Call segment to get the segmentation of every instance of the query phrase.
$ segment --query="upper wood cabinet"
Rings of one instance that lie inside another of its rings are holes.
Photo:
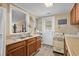
[[[70,14],[71,18],[70,20],[72,25],[74,25],[76,21],[75,16],[76,14],[75,9],[76,11],[75,4],[74,7],[72,9]]]
[[[70,23],[73,25],[78,25],[79,23],[79,4],[78,3],[74,4],[74,5],[70,13]]]
[[[79,24],[79,3],[75,4],[76,6],[76,23]]]

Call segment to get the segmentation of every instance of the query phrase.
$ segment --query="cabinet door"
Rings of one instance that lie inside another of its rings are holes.
[[[76,11],[75,4],[71,11],[70,16],[71,14],[71,20],[70,21],[72,25],[76,24]]]
[[[36,43],[37,43],[37,48],[38,50],[41,46],[41,40],[39,38]]]
[[[8,54],[10,56],[25,56],[26,52],[25,53],[26,49],[25,51],[25,46],[22,46],[18,47],[15,49],[9,51]]]
[[[36,50],[36,42],[34,41],[27,44],[27,55],[29,56],[33,54]]]
[[[77,3],[76,6],[76,23],[79,24],[79,3]]]

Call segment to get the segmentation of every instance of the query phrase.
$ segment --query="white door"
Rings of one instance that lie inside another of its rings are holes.
[[[54,24],[55,26],[55,20],[54,22],[55,18],[53,17],[46,17],[48,18],[44,18],[43,21],[43,26],[42,24],[43,28],[42,30],[44,31],[42,31],[43,35],[43,44],[52,45],[53,47],[53,37],[55,29]]]

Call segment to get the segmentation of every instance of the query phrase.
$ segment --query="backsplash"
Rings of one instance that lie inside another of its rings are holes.
[[[70,16],[68,12],[67,14],[65,14],[55,15],[56,22],[55,23],[55,31],[58,32],[66,33],[77,34],[75,33],[79,32],[79,25],[71,25],[70,22]],[[67,24],[61,25],[58,24],[58,20],[61,19],[65,19],[63,18],[67,18]]]

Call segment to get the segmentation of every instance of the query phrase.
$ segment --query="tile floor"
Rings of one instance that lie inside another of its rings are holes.
[[[53,47],[52,47],[48,45],[42,45],[39,52],[33,56],[64,56],[62,55],[57,53],[53,53]]]

